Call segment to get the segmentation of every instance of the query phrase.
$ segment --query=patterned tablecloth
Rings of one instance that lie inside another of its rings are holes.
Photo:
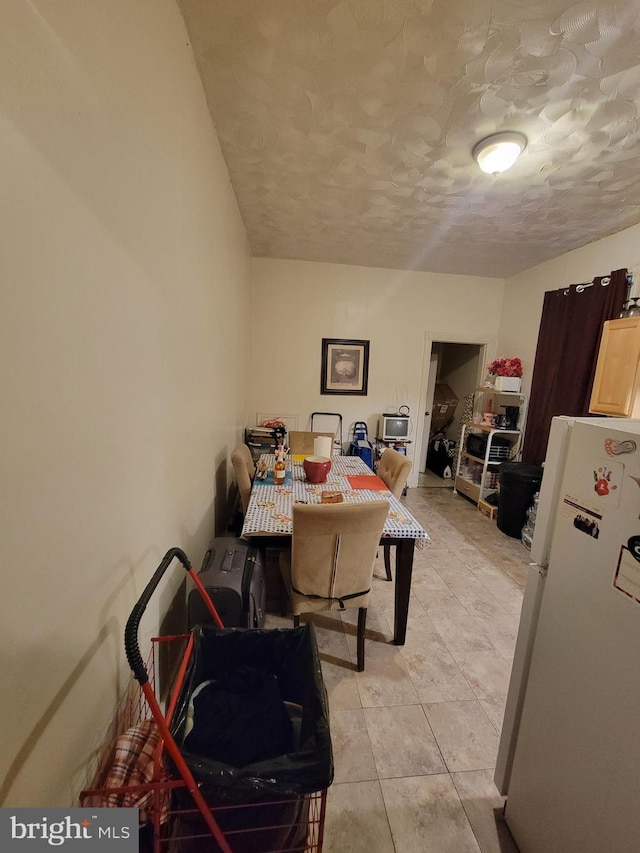
[[[341,491],[345,503],[361,503],[386,499],[390,506],[382,535],[398,538],[414,539],[419,547],[423,547],[429,540],[429,536],[403,504],[388,491],[360,489],[351,489],[347,477],[373,473],[359,457],[337,456],[332,458],[332,468],[324,484],[314,485],[306,482],[302,461],[288,461],[288,470],[292,475],[291,481],[284,486],[263,483],[256,478],[253,486],[241,536],[248,537],[255,535],[292,535],[292,504],[297,503],[321,503],[322,490]],[[261,457],[266,463],[268,468],[272,470],[275,460],[273,455],[266,454]]]

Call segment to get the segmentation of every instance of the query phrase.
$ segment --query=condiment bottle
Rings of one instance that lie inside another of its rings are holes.
[[[285,449],[280,445],[275,452],[276,461],[274,467],[274,485],[279,486],[283,485],[285,481],[286,469],[285,459],[286,455]]]

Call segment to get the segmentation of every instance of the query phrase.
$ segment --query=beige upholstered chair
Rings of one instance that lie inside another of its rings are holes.
[[[357,671],[364,670],[364,639],[368,598],[376,553],[389,508],[388,502],[383,500],[360,504],[336,504],[294,505],[292,550],[280,554],[280,566],[284,582],[290,598],[295,627],[299,624],[300,613],[350,608],[359,608],[357,636]]]
[[[407,456],[391,448],[386,448],[382,454],[377,469],[377,473],[395,497],[400,499],[404,490],[412,464]],[[391,545],[385,544],[383,547],[385,568],[387,580],[392,581],[391,568]]]
[[[243,513],[246,513],[252,486],[252,482],[255,475],[255,467],[250,450],[246,444],[238,444],[232,452],[231,459],[239,491],[243,509]]]

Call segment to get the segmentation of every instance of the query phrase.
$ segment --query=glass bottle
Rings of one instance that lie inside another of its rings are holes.
[[[279,445],[275,452],[275,457],[276,459],[274,467],[274,485],[279,486],[283,485],[285,481],[286,469],[285,458],[286,452],[283,446]]]
[[[629,305],[626,310],[625,315],[627,317],[631,317],[640,316],[640,306],[638,306],[639,297],[629,299]]]

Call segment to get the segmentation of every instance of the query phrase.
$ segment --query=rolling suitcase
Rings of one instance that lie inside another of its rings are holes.
[[[265,600],[265,583],[264,568],[261,552],[246,540],[230,537],[219,537],[211,542],[205,556],[198,576],[206,589],[225,627],[236,627],[259,628],[264,626]],[[188,619],[190,628],[197,624],[203,624],[213,621],[197,589],[192,589],[188,597]]]

